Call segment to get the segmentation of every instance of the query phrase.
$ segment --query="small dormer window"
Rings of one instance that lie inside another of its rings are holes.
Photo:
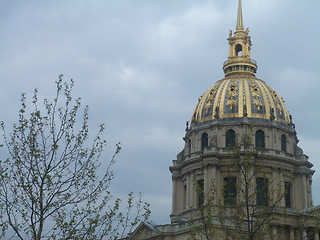
[[[234,148],[236,145],[236,134],[234,130],[230,129],[226,132],[226,147],[229,148]]]
[[[255,139],[256,148],[262,149],[265,148],[265,135],[263,131],[262,130],[258,130],[257,132],[256,130]]]
[[[201,150],[203,150],[208,147],[208,134],[207,133],[203,133],[202,136],[201,141],[202,139],[201,144],[202,142],[201,146]]]
[[[285,151],[287,151],[286,146],[286,137],[287,136],[283,135],[281,137],[281,151],[287,152]]]

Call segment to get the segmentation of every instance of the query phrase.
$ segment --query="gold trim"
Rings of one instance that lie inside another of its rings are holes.
[[[275,103],[273,99],[273,97],[270,91],[270,87],[268,87],[265,83],[266,91],[266,92],[268,96],[269,105],[269,111],[268,109],[269,115],[270,117],[270,115],[271,107],[276,111],[276,109]],[[280,120],[277,117],[277,116],[276,112],[275,113],[275,120]],[[272,106],[270,107],[270,104]]]
[[[220,89],[224,88],[221,86],[223,86],[223,82],[220,82],[225,80],[220,80],[215,84],[217,84],[217,88],[214,104],[213,106],[212,119],[215,119],[215,117],[214,117],[216,113],[215,110],[218,105],[219,107],[219,105],[221,98],[221,93],[222,95],[221,91],[223,91]]]
[[[225,97],[228,85],[229,85],[230,79],[228,79],[222,84],[225,86],[222,86],[222,94],[221,98],[218,99],[220,100],[219,107],[219,114],[220,118],[223,117],[224,113],[224,109]]]
[[[251,117],[252,112],[251,103],[251,95],[249,89],[249,85],[250,79],[246,79],[244,80],[245,82],[245,89],[246,95],[245,93],[246,97],[246,101],[247,111],[248,117]]]
[[[223,117],[223,118],[236,117],[240,117],[238,113],[225,113]]]
[[[267,90],[265,86],[265,83],[261,82],[260,80],[256,80],[256,82],[259,87],[263,97],[265,108],[267,119],[270,119],[270,108],[266,94]]]
[[[207,92],[209,91],[206,91],[200,98],[200,107],[199,111],[200,111],[198,116],[200,117],[197,119],[201,119],[202,118],[202,114],[205,100],[207,97]]]
[[[284,112],[285,114],[285,119],[287,122],[288,124],[290,121],[290,116],[288,115],[290,115],[288,110],[287,110],[286,106],[282,97],[280,97],[280,101]]]
[[[259,118],[268,119],[266,115],[265,114],[257,113],[253,113],[251,114],[252,116],[251,117],[255,118]]]
[[[237,99],[236,99],[238,95],[238,81],[234,79],[233,78],[230,82],[228,90],[228,99],[226,101],[226,105],[232,110],[235,104],[236,105],[237,103]]]
[[[244,100],[244,94],[243,96],[244,90],[243,79],[239,79],[239,93],[238,108],[238,112],[239,116],[243,116],[243,112]]]

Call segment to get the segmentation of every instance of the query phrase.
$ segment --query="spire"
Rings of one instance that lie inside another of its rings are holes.
[[[240,30],[244,30],[243,23],[242,11],[242,7],[241,0],[239,0],[238,7],[237,22],[236,31]]]
[[[230,29],[228,41],[229,43],[229,55],[228,60],[224,62],[223,67],[224,72],[225,76],[234,75],[248,75],[255,76],[258,67],[256,62],[251,57],[251,39],[249,35],[249,29],[244,30],[243,21],[241,0],[238,1],[238,6],[237,21],[236,30],[233,34]]]

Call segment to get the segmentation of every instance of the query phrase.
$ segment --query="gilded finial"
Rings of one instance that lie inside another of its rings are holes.
[[[243,23],[242,11],[242,7],[241,0],[239,0],[238,7],[237,22],[236,30],[244,30]]]

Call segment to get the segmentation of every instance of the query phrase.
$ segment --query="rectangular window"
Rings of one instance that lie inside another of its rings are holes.
[[[291,194],[292,184],[289,182],[285,182],[285,204],[286,208],[291,208]]]
[[[257,178],[256,181],[256,198],[257,206],[268,206],[268,179],[264,178]]]
[[[237,185],[236,187],[237,181],[235,177],[227,177],[225,178],[224,179],[224,187],[223,191],[224,199],[224,205],[236,205],[237,199]]]
[[[197,182],[197,186],[198,202],[198,206],[202,206],[204,202],[204,180],[202,179]]]

